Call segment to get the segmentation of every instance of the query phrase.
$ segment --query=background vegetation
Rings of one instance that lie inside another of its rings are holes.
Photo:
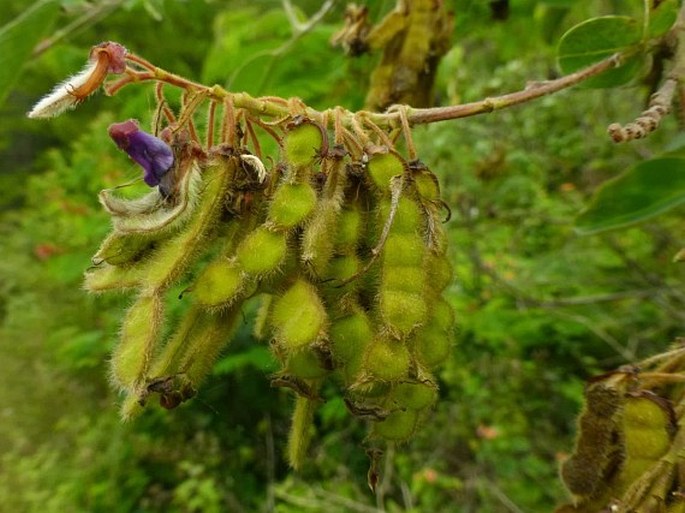
[[[685,317],[682,268],[670,262],[682,245],[682,207],[628,230],[579,237],[572,223],[598,185],[644,159],[684,144],[673,117],[650,139],[618,147],[605,134],[612,121],[629,121],[643,108],[648,88],[639,81],[612,91],[575,89],[484,117],[434,124],[414,131],[420,156],[439,176],[454,217],[448,224],[457,279],[449,292],[459,318],[452,358],[440,372],[441,400],[433,418],[415,440],[389,457],[381,493],[375,498],[366,487],[367,459],[359,447],[364,427],[350,423],[341,402],[329,401],[317,421],[318,433],[308,466],[298,476],[289,472],[282,457],[288,426],[291,396],[270,388],[265,377],[273,367],[267,349],[252,340],[250,308],[238,336],[194,401],[170,412],[152,408],[136,423],[122,424],[107,378],[107,360],[127,297],[91,297],[81,291],[81,277],[109,224],[97,201],[97,191],[135,178],[140,173],[107,138],[107,125],[131,117],[150,119],[151,90],[133,87],[112,98],[97,96],[72,113],[48,122],[29,121],[23,115],[45,91],[81,67],[91,45],[113,39],[162,67],[206,83],[218,83],[257,95],[301,96],[310,106],[360,108],[374,56],[351,61],[327,43],[342,19],[342,1],[315,28],[284,47],[293,34],[280,2],[189,0],[64,0],[22,69],[4,69],[17,77],[0,111],[0,377],[0,510],[19,512],[117,512],[386,511],[543,512],[566,498],[557,476],[558,459],[570,451],[585,378],[665,349],[681,331]],[[465,102],[523,87],[526,81],[555,77],[555,44],[566,29],[594,14],[640,14],[641,1],[512,1],[508,18],[495,20],[489,1],[452,0],[456,17],[453,48],[440,65],[436,95],[442,104]],[[26,8],[24,0],[7,0],[0,14],[0,24],[9,23]],[[373,18],[392,8],[393,1],[373,2]],[[321,2],[297,1],[302,13],[313,13]],[[27,36],[16,38],[17,52]]]

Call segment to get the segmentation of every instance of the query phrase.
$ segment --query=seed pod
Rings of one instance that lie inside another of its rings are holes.
[[[289,464],[295,470],[300,470],[304,462],[311,438],[313,429],[313,418],[316,405],[315,401],[305,397],[297,396],[292,419],[287,451]]]
[[[397,152],[384,147],[376,147],[368,150],[369,155],[369,159],[367,164],[368,174],[374,186],[384,193],[390,192],[391,179],[396,176],[404,174],[406,164]]]
[[[394,382],[399,381],[407,376],[411,362],[409,352],[406,346],[402,342],[386,338],[381,336],[373,340],[366,349],[363,366],[363,370],[370,378],[384,382]]]
[[[413,199],[403,195],[399,199],[390,231],[391,234],[413,234],[423,231],[423,227],[425,223],[422,211],[417,202]],[[392,206],[392,202],[388,199],[382,199],[379,204],[378,216],[380,224],[384,225],[390,217]]]
[[[285,372],[291,375],[304,380],[312,380],[324,378],[330,371],[326,369],[319,352],[311,347],[306,347],[289,353],[285,367]]]
[[[333,359],[338,363],[346,383],[351,383],[360,371],[365,351],[367,346],[373,338],[373,330],[369,318],[361,308],[357,307],[353,312],[332,322],[329,332],[329,337]]]
[[[400,383],[395,386],[390,393],[390,400],[394,402],[399,409],[422,410],[432,407],[438,399],[438,387],[432,382],[427,381],[419,383]]]
[[[625,399],[622,390],[616,386],[601,381],[589,384],[585,392],[585,405],[579,419],[579,430],[573,455],[562,464],[560,474],[569,491],[576,496],[587,498],[597,495],[605,485],[605,476],[615,467],[622,457],[623,451],[619,434],[619,426],[621,411]]]
[[[414,267],[421,267],[424,261],[425,247],[421,237],[417,234],[396,234],[390,233],[383,248],[382,266],[387,267],[399,267],[403,266]]]
[[[208,307],[225,306],[229,305],[240,296],[244,285],[244,276],[240,269],[235,262],[222,258],[210,263],[203,269],[201,274],[193,285],[191,291],[193,296],[198,303]]]
[[[97,253],[92,258],[93,265],[99,265],[103,262],[112,265],[119,266],[134,263],[145,253],[152,248],[154,241],[147,238],[136,235],[122,234],[116,231],[111,233],[102,243]]]
[[[306,226],[302,238],[302,262],[313,271],[315,278],[319,278],[323,276],[330,260],[333,256],[336,233],[339,229],[340,206],[338,198],[328,198],[320,201],[314,214]]]
[[[428,310],[425,298],[420,294],[405,292],[398,290],[390,290],[386,288],[380,288],[379,309],[380,315],[385,325],[393,331],[399,338],[403,338],[415,329],[423,325],[427,318]]]
[[[121,339],[114,351],[111,361],[111,376],[117,386],[130,392],[135,391],[145,379],[146,375],[159,333],[163,318],[163,302],[158,294],[140,296],[127,313],[121,329]]]
[[[288,131],[285,137],[283,146],[286,162],[293,166],[298,167],[310,166],[314,163],[318,155],[323,154],[322,149],[327,143],[325,136],[325,130],[320,125],[309,119],[298,117],[291,122],[288,127]]]
[[[151,290],[166,288],[174,282],[186,269],[205,245],[205,241],[222,208],[228,179],[232,176],[237,164],[236,157],[218,160],[204,170],[203,177],[203,188],[197,209],[184,229],[177,235],[159,244],[150,257],[144,261],[141,267],[141,274],[145,279],[145,285]]]
[[[299,279],[282,295],[275,300],[271,314],[271,323],[275,330],[277,342],[288,350],[294,350],[315,342],[322,334],[327,322],[327,314],[315,288],[305,280]]]
[[[351,204],[342,209],[336,229],[335,234],[335,245],[340,252],[355,251],[361,237],[363,226],[362,227],[363,217],[361,211],[357,204]]]
[[[373,423],[373,427],[372,434],[385,439],[399,442],[408,440],[414,433],[417,425],[418,415],[416,411],[412,410],[395,410],[388,415],[388,417],[381,421]]]
[[[655,465],[669,450],[676,425],[675,416],[671,404],[650,391],[639,391],[626,394],[623,405],[622,420],[621,424],[624,456],[620,471],[612,485],[612,491],[622,494],[638,479]]]
[[[248,234],[239,245],[236,251],[236,256],[237,262],[244,271],[250,275],[260,276],[272,273],[278,270],[285,258],[287,250],[286,234],[282,232],[273,232],[262,226]]]
[[[97,293],[112,290],[125,290],[138,287],[140,284],[140,276],[137,268],[122,267],[114,266],[105,263],[90,269],[84,274],[84,289],[90,292]]]
[[[269,208],[268,219],[279,229],[287,230],[295,227],[302,223],[311,214],[315,207],[317,199],[316,193],[310,184],[306,182],[304,183],[283,183],[275,192]]]
[[[424,293],[424,289],[426,285],[426,273],[423,268],[419,267],[403,266],[387,266],[383,271],[381,286],[381,290],[387,290],[403,292],[420,295]]]
[[[429,170],[427,166],[419,161],[414,161],[409,163],[409,167],[412,172],[412,178],[417,192],[422,199],[431,202],[440,202],[440,189],[439,182],[435,174]]]
[[[119,216],[126,217],[134,215],[149,213],[159,208],[164,199],[161,195],[158,190],[154,190],[140,197],[132,199],[121,198],[113,193],[113,189],[103,189],[98,196],[99,201],[106,211],[113,216]]]
[[[428,272],[430,283],[430,289],[437,294],[442,293],[454,280],[452,263],[449,258],[443,255],[440,256],[430,253],[425,258],[425,266]]]

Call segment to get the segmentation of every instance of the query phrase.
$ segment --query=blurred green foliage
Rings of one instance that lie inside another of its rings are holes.
[[[373,56],[353,62],[328,46],[327,40],[340,24],[343,5],[294,42],[279,2],[131,0],[118,2],[28,61],[0,111],[0,150],[0,374],[3,378],[0,435],[0,510],[19,512],[67,512],[375,511],[380,505],[388,512],[466,511],[471,512],[548,511],[565,497],[556,473],[559,457],[570,450],[585,377],[665,349],[685,321],[682,268],[671,264],[682,226],[682,208],[630,229],[598,236],[577,237],[573,221],[599,185],[646,158],[667,150],[677,128],[672,118],[649,140],[615,147],[604,133],[611,121],[632,119],[641,109],[646,90],[638,84],[608,92],[573,90],[486,117],[442,123],[414,130],[420,157],[441,176],[443,193],[454,214],[448,224],[457,279],[449,292],[460,321],[452,358],[440,374],[441,400],[434,417],[413,443],[397,449],[387,462],[380,503],[366,488],[367,459],[359,447],[364,429],[351,422],[339,400],[323,406],[310,463],[299,476],[290,474],[281,457],[289,422],[290,396],[269,386],[265,376],[274,368],[266,348],[251,338],[253,307],[247,308],[239,334],[196,399],[173,412],[152,408],[138,422],[121,425],[105,365],[128,297],[89,297],[80,289],[81,275],[109,226],[96,201],[98,190],[138,178],[139,171],[107,139],[107,124],[131,117],[150,122],[151,90],[129,87],[112,99],[100,95],[69,114],[42,124],[22,116],[52,85],[80,68],[92,43],[115,39],[159,65],[192,78],[258,94],[299,96],[314,107],[361,106]],[[441,66],[436,94],[443,104],[474,100],[523,87],[526,81],[552,77],[556,41],[568,28],[592,15],[641,13],[641,2],[512,1],[509,19],[494,24],[486,1],[453,0],[456,17],[454,47]],[[106,2],[63,1],[55,32]],[[13,0],[2,15],[5,22],[20,13],[25,3]],[[297,2],[303,13],[312,14],[321,2]],[[391,8],[392,1],[374,3],[373,16]]]

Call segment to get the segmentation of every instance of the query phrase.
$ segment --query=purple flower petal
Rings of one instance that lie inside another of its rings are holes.
[[[171,147],[160,139],[139,129],[138,122],[132,119],[124,122],[112,124],[107,131],[119,148],[127,152],[131,158],[145,170],[144,179],[145,183],[152,187],[158,185],[163,176],[167,173],[174,163],[174,156]]]

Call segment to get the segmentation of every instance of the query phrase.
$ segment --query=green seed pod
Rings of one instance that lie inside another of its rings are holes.
[[[373,154],[370,156],[367,164],[368,174],[373,184],[380,190],[386,192],[390,192],[391,179],[396,176],[404,174],[406,163],[397,152],[383,147],[373,149]]]
[[[394,290],[380,289],[379,310],[384,324],[401,337],[404,337],[414,330],[422,325],[426,320],[428,311],[425,299],[422,295],[418,294]]]
[[[285,258],[287,251],[287,244],[285,232],[273,232],[262,226],[248,234],[239,245],[236,251],[236,259],[241,268],[248,274],[258,276],[272,273],[278,270]]]
[[[424,327],[417,331],[410,341],[410,345],[415,349],[418,358],[422,364],[431,369],[443,364],[450,357],[452,342],[452,338],[449,331],[446,331],[437,327],[429,320]]]
[[[411,198],[404,195],[399,198],[390,232],[392,234],[414,234],[418,232],[422,232],[425,223],[423,214],[419,205]],[[385,224],[389,217],[392,209],[392,202],[388,199],[380,200],[379,207],[379,219],[381,224]]]
[[[222,258],[212,262],[207,265],[192,287],[191,291],[193,296],[198,303],[204,306],[212,307],[224,305],[230,305],[234,300],[238,298],[242,291],[244,283],[244,276],[240,269],[234,262]]]
[[[362,213],[360,209],[347,207],[342,209],[335,232],[335,245],[340,251],[344,252],[356,249],[363,229],[362,223],[363,219]]]
[[[327,198],[320,201],[316,211],[304,229],[302,240],[302,262],[312,270],[315,278],[321,278],[324,274],[334,252],[335,236],[338,229],[338,220],[340,212],[340,205],[337,198]]]
[[[288,350],[294,350],[315,342],[322,334],[327,322],[327,313],[315,288],[303,279],[299,279],[282,295],[275,300],[271,314],[271,323],[276,331],[276,341]]]
[[[430,320],[427,322],[432,326],[440,330],[449,331],[454,327],[455,321],[455,315],[454,308],[442,297],[437,297],[439,298],[432,299],[430,304],[431,308]]]
[[[269,208],[268,219],[278,228],[287,230],[295,227],[303,222],[312,212],[316,206],[317,198],[316,193],[311,185],[306,183],[283,183],[275,192]]]
[[[327,144],[324,138],[325,132],[321,126],[311,120],[300,118],[295,120],[290,124],[289,129],[285,137],[283,148],[286,162],[295,167],[311,166],[322,152],[323,145]]]
[[[395,386],[390,394],[390,398],[400,409],[419,410],[423,410],[434,405],[437,400],[438,387],[433,383],[428,381],[419,383],[401,383]]]
[[[391,233],[386,240],[383,250],[382,266],[387,267],[399,267],[403,266],[414,267],[419,267],[423,264],[425,252],[425,248],[422,238],[417,234],[395,234]]]
[[[128,311],[122,325],[121,339],[114,351],[111,361],[111,373],[113,382],[120,388],[132,392],[136,390],[145,379],[163,320],[163,302],[158,294],[140,296],[134,304]]]
[[[363,368],[366,374],[373,379],[388,382],[394,382],[399,381],[407,376],[411,362],[409,352],[404,343],[383,337],[377,337],[367,346],[364,358]]]
[[[308,398],[297,396],[292,419],[287,451],[289,464],[295,470],[300,470],[304,462],[311,438],[313,429],[313,418],[316,407],[316,402]]]
[[[453,265],[449,258],[443,255],[440,256],[430,253],[425,257],[425,266],[428,271],[430,281],[431,289],[437,293],[440,293],[445,290],[448,286],[452,284],[454,278],[453,273]]]
[[[386,266],[383,270],[381,285],[381,290],[388,290],[411,293],[412,294],[423,294],[426,283],[426,275],[424,270],[419,267],[412,267],[402,266],[394,267]]]
[[[315,349],[308,347],[296,351],[290,352],[287,358],[285,369],[286,373],[301,379],[308,380],[320,379],[326,376],[330,372],[324,368],[321,356]]]
[[[153,253],[142,262],[140,275],[144,277],[147,288],[151,290],[163,289],[175,282],[193,261],[206,244],[203,244],[223,207],[228,178],[233,175],[237,162],[235,158],[217,160],[204,170],[203,177],[203,187],[197,208],[192,217],[181,232],[159,244]]]
[[[585,393],[585,406],[579,418],[579,430],[573,455],[562,464],[560,472],[563,481],[570,492],[576,496],[589,498],[595,496],[603,490],[605,474],[623,457],[618,434],[618,423],[624,400],[623,391],[614,386],[608,386],[604,381],[589,384]]]
[[[114,189],[103,189],[98,196],[99,201],[107,212],[114,216],[128,217],[130,216],[149,213],[159,208],[164,200],[158,189],[152,191],[141,197],[132,199],[121,198],[113,193]]]
[[[134,235],[123,234],[115,231],[105,238],[98,251],[92,258],[93,265],[99,265],[103,262],[113,265],[119,266],[134,263],[147,251],[151,249],[154,242],[146,238]]]
[[[422,199],[429,201],[440,201],[440,191],[439,182],[436,176],[424,165],[421,163],[413,162],[409,164],[413,171],[412,175],[417,192]]]
[[[403,411],[397,410],[390,413],[387,418],[379,422],[374,422],[372,431],[373,435],[392,441],[405,441],[411,437],[414,433],[417,425],[418,416],[416,411],[410,410]]]
[[[339,318],[332,322],[329,333],[332,354],[335,361],[339,363],[348,382],[359,373],[365,348],[373,338],[373,329],[369,318],[361,308],[357,308],[354,312],[349,315]]]
[[[125,290],[138,287],[140,284],[140,277],[138,271],[135,267],[120,267],[107,264],[102,264],[98,266],[90,269],[84,274],[84,289],[90,292],[97,293],[112,290]]]
[[[355,275],[360,270],[360,261],[356,255],[352,254],[353,255],[343,255],[335,257],[330,261],[327,271],[324,276],[327,279],[333,279],[343,281]]]

